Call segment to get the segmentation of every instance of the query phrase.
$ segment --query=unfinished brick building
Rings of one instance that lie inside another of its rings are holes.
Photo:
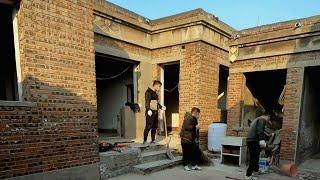
[[[34,0],[0,0],[1,21],[5,24],[0,34],[7,44],[1,44],[1,60],[0,109],[0,178],[23,177],[49,179],[53,177],[72,177],[86,179],[99,179],[98,131],[111,136],[115,134],[135,139],[140,139],[145,125],[144,108],[135,113],[123,105],[135,103],[144,105],[144,92],[154,79],[160,79],[164,84],[160,95],[162,104],[166,105],[168,110],[168,129],[173,132],[178,132],[184,113],[194,106],[200,107],[202,114],[200,121],[202,142],[206,143],[208,125],[214,122],[228,121],[228,135],[244,134],[246,124],[242,123],[246,114],[245,94],[254,95],[249,93],[245,85],[249,78],[253,82],[270,75],[249,75],[252,73],[276,71],[271,75],[278,83],[275,88],[275,96],[281,93],[286,83],[286,90],[283,108],[283,146],[281,158],[301,162],[315,152],[310,151],[320,146],[317,140],[319,130],[313,129],[308,133],[298,130],[313,127],[320,128],[316,123],[318,111],[307,103],[318,103],[310,99],[317,96],[317,85],[313,77],[319,72],[315,66],[320,65],[319,56],[319,17],[310,18],[255,28],[238,32],[211,14],[199,9],[155,20],[148,19],[103,0],[52,1]],[[130,119],[127,125],[121,124],[122,119]],[[218,100],[217,96],[223,92],[224,96]],[[310,142],[305,141],[305,136],[310,136]],[[316,113],[310,115],[309,111]]]

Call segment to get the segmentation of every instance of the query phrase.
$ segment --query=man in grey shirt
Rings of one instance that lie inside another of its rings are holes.
[[[265,128],[267,124],[267,123],[272,124],[270,118],[269,114],[264,114],[253,121],[249,130],[247,140],[247,144],[249,151],[250,157],[250,161],[249,166],[246,173],[246,179],[251,180],[255,180],[256,178],[252,176],[253,172],[258,172],[259,170],[259,158],[261,150],[261,148],[265,148],[266,147],[266,143]]]

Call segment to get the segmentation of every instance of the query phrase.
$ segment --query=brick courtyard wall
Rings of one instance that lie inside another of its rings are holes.
[[[18,21],[22,78],[23,100],[31,103],[19,103],[8,106],[2,105],[0,109],[0,178],[4,178],[43,172],[95,163],[99,161],[98,148],[96,141],[97,137],[96,96],[93,39],[93,14],[92,1],[58,1],[22,0],[18,16]]]

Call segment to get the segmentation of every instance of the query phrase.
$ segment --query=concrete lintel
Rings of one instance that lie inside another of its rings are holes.
[[[240,35],[240,38],[233,41],[233,45],[236,44],[241,44],[256,41],[278,38],[288,36],[292,36],[313,32],[320,31],[320,27],[319,24],[320,16],[318,15],[314,16],[308,17],[307,18],[295,19],[287,21],[270,24],[251,28],[242,30],[237,33]],[[296,23],[300,23],[300,26],[296,27]]]
[[[298,53],[302,53],[315,51],[320,50],[320,47],[313,47],[309,48],[304,48],[298,49],[293,52],[289,50],[284,50],[276,52],[263,53],[259,53],[243,56],[238,57],[236,61],[235,59],[235,63],[237,61],[249,60],[251,59],[262,58],[275,56],[286,55],[290,55]]]
[[[218,62],[219,64],[227,67],[230,67],[231,64],[230,61],[225,60],[221,59],[219,59]]]
[[[125,59],[127,59],[139,62],[147,62],[151,63],[152,61],[151,57],[135,54],[128,52],[113,48],[103,45],[95,44],[95,52],[97,52],[99,53],[113,56]]]
[[[320,66],[320,61],[318,60],[314,60],[302,59],[294,62],[287,62],[279,64],[270,65],[266,66],[262,66],[258,68],[253,66],[249,67],[239,68],[230,68],[230,73],[241,73],[248,72],[263,71],[272,70],[283,69],[301,67],[318,66]]]
[[[123,38],[122,36],[118,36],[113,34],[104,32],[98,25],[95,24],[93,25],[94,33],[101,35],[110,37],[116,39],[132,44],[137,45],[144,48],[151,49],[150,43],[143,43],[138,41],[134,41],[129,39]]]
[[[96,25],[94,25],[94,32],[101,35],[106,36],[119,40],[132,44],[137,45],[141,47],[146,48],[151,50],[161,48],[173,46],[177,45],[182,44],[199,41],[200,40],[208,43],[226,51],[228,51],[228,47],[226,46],[224,46],[220,43],[215,42],[213,39],[203,38],[203,32],[196,37],[185,39],[187,40],[179,41],[175,41],[167,43],[159,44],[155,45],[155,44],[151,42],[152,43],[147,44],[135,41],[129,40],[131,39],[126,39],[120,36],[109,34],[105,32],[99,27]],[[184,27],[187,28],[192,26],[187,26],[189,27]]]
[[[211,41],[207,39],[201,38],[197,38],[190,40],[182,41],[178,43],[166,44],[160,45],[162,46],[158,46],[155,48],[151,50],[154,50],[155,49],[168,47],[173,46],[185,44],[199,41],[202,41],[216,47],[225,51],[228,51],[228,48],[226,47],[224,47],[220,45],[216,44]]]
[[[38,173],[29,175],[10,178],[7,180],[99,180],[100,178],[100,174],[99,163],[94,163],[96,164],[93,164],[68,168],[56,170],[51,171],[42,173]]]
[[[152,62],[154,64],[164,64],[174,62],[180,61],[183,57],[183,55],[181,54],[178,55],[169,57],[154,58]]]
[[[319,34],[320,30],[320,27],[312,27],[314,28],[308,27],[300,27],[302,28],[296,30],[292,29],[286,29],[278,31],[273,31],[271,32],[258,34],[244,37],[239,37],[241,38],[231,41],[230,44],[231,46],[240,45],[246,45],[248,44],[253,45],[258,44],[269,43],[269,41],[282,41],[292,39],[296,39],[304,37],[313,36],[316,34]]]

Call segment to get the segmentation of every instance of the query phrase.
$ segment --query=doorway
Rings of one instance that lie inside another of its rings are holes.
[[[315,155],[320,153],[320,111],[319,106],[320,108],[320,86],[319,82],[320,72],[320,65],[315,67],[309,67],[305,68],[304,80],[302,96],[301,105],[301,110],[299,128],[298,142],[297,153],[297,161],[302,162],[314,156]]]
[[[169,133],[175,131],[177,131],[179,127],[179,86],[180,66],[179,62],[175,62],[177,63],[167,64],[162,66],[163,68],[163,96],[164,102],[163,102],[167,109],[166,110],[166,119],[167,129]]]
[[[123,117],[123,109],[130,104],[134,103],[134,83],[133,68],[135,67],[135,63],[130,61],[119,59],[98,54],[97,53],[95,57],[96,67],[96,86],[98,125],[99,134],[101,132],[104,136],[109,137],[121,136],[123,133],[121,132],[122,128],[121,125]]]
[[[287,72],[285,68],[280,70],[275,70],[252,72],[244,73],[246,80],[246,84],[244,92],[244,101],[242,119],[242,126],[246,127],[249,126],[250,122],[260,115],[265,112],[274,117],[274,128],[281,129],[282,125],[283,115],[283,102],[281,102],[281,96],[285,90],[286,80],[286,76]]]

